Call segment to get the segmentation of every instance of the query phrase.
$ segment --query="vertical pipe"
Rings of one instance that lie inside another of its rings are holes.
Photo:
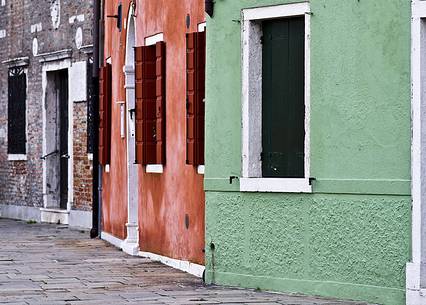
[[[95,238],[99,236],[100,232],[100,207],[99,184],[100,179],[99,160],[98,145],[99,147],[99,135],[98,131],[99,127],[99,67],[100,59],[99,61],[100,53],[100,26],[101,20],[100,15],[101,9],[101,0],[93,0],[93,42],[93,59],[92,82],[93,89],[92,100],[92,106],[93,127],[91,131],[93,140],[93,168],[92,173],[93,177],[92,194],[92,228],[90,232],[90,237]]]

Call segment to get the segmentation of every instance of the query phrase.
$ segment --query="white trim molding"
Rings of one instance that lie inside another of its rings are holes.
[[[312,193],[312,188],[309,183],[309,179],[294,179],[272,178],[240,178],[240,191],[245,192],[275,192],[298,193]]]
[[[152,261],[156,261],[168,266],[172,267],[172,268],[180,270],[193,275],[200,278],[202,277],[205,270],[205,266],[204,266],[187,261],[175,259],[160,255],[149,252],[140,251],[135,254],[129,253],[125,251],[127,249],[123,246],[125,245],[125,241],[105,232],[101,232],[101,239],[124,251],[126,253],[132,255],[136,255],[145,258],[151,259]]]
[[[426,161],[424,157],[426,153],[426,146],[424,145],[426,138],[426,93],[425,89],[426,73],[426,1],[413,0],[412,5],[411,34],[412,38],[411,53],[412,111],[412,145],[411,149],[412,175],[412,188],[411,192],[412,196],[412,257],[406,268],[406,305],[421,305],[426,304],[426,194],[424,190],[424,185],[426,181]]]
[[[8,161],[27,161],[27,155],[25,154],[8,154]]]
[[[162,174],[164,170],[163,165],[159,164],[149,164],[147,165],[146,166],[146,173]]]
[[[197,173],[200,175],[204,175],[205,173],[205,165],[198,165],[197,168]]]
[[[105,232],[101,232],[101,239],[107,242],[120,249],[122,249],[122,246],[123,240],[120,239],[110,234]]]
[[[309,182],[310,174],[310,6],[308,2],[253,8],[242,10],[242,95],[242,178],[240,182],[240,192],[301,192],[312,193],[312,188]],[[262,40],[263,33],[261,21],[294,16],[304,16],[305,24],[305,146],[304,178],[297,179],[277,178],[262,178],[262,163],[261,159],[262,147]]]
[[[198,24],[198,32],[204,32],[206,29],[206,22],[205,22]]]
[[[39,55],[43,59],[39,61],[42,63],[42,88],[43,92],[42,101],[43,108],[42,106],[43,130],[43,155],[46,155],[52,152],[47,150],[48,145],[46,136],[47,122],[46,99],[47,93],[48,73],[61,70],[67,70],[67,74],[72,65],[72,63],[70,58],[71,54],[68,49],[63,51],[53,52]],[[73,149],[73,102],[71,98],[71,94],[69,94],[68,99],[68,151],[70,157],[68,161],[68,198],[67,209],[68,213],[71,208],[73,200],[73,189],[74,183],[73,166],[74,162]],[[48,208],[48,198],[47,185],[48,171],[45,158],[43,161],[43,197],[44,207]],[[66,221],[68,224],[68,219]]]
[[[123,251],[133,256],[138,255],[139,250],[138,203],[139,194],[138,187],[139,183],[138,172],[138,166],[135,162],[135,153],[136,149],[135,136],[135,117],[134,113],[135,105],[135,71],[134,48],[136,45],[136,23],[134,15],[134,6],[130,6],[129,17],[127,21],[127,35],[125,65],[123,69],[125,77],[126,103],[121,106],[125,106],[124,115],[122,112],[122,117],[127,115],[127,119],[123,122],[125,126],[127,157],[127,209],[126,238],[122,245]]]
[[[162,33],[161,33],[151,36],[145,38],[145,46],[155,45],[158,42],[164,41],[164,34]]]
[[[139,252],[139,256],[147,258],[148,258],[154,261],[160,262],[165,265],[172,267],[172,268],[180,270],[193,275],[200,278],[202,277],[205,270],[205,266],[204,266],[187,261],[179,260],[171,258],[148,252],[142,252],[144,251]]]

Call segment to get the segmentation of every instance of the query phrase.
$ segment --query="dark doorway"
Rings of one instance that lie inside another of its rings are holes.
[[[57,94],[59,109],[59,143],[60,165],[60,209],[67,209],[68,195],[68,163],[69,159],[68,148],[68,126],[69,122],[68,113],[68,70],[63,70],[58,72],[57,71],[56,82]]]
[[[46,163],[46,197],[47,195],[46,207],[56,209],[67,209],[68,197],[68,165],[69,161],[68,140],[69,123],[68,100],[68,70],[60,70],[47,73],[46,104],[45,103],[46,115],[46,123],[44,135],[46,143],[46,154],[43,158]]]

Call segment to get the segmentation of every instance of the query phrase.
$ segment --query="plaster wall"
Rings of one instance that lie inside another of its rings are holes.
[[[197,173],[197,168],[186,164],[186,32],[196,32],[199,24],[204,22],[204,1],[198,0],[176,1],[161,0],[157,1],[138,1],[136,7],[136,46],[143,46],[147,37],[162,33],[166,44],[166,162],[162,174],[146,173],[146,168],[138,165],[139,241],[141,251],[153,253],[172,258],[199,264],[204,264],[204,206],[203,176]],[[103,231],[122,239],[126,238],[127,204],[127,176],[126,139],[120,138],[120,109],[116,102],[125,101],[124,78],[123,68],[125,61],[126,28],[120,33],[116,27],[116,20],[107,19],[105,34],[105,58],[111,57],[113,68],[112,144],[110,171],[103,174]],[[114,15],[117,9],[118,1],[107,2],[105,15]],[[129,1],[123,1],[123,24],[127,24]],[[190,19],[189,29],[185,26],[188,14]]]
[[[237,0],[215,2],[215,16],[207,20],[208,33],[207,40],[206,134],[206,257],[209,282],[283,291],[315,294],[368,301],[383,304],[405,304],[405,265],[410,259],[411,198],[410,183],[410,2],[402,0],[355,1],[321,0],[310,0],[311,12],[311,147],[311,176],[316,179],[313,184],[313,194],[286,194],[240,193],[238,179],[241,175],[241,116],[241,9],[246,8],[298,2],[278,0]]]

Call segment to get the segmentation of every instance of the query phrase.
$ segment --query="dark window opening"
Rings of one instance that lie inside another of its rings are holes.
[[[26,75],[23,68],[13,68],[9,69],[8,80],[8,154],[26,154],[26,90]]]

